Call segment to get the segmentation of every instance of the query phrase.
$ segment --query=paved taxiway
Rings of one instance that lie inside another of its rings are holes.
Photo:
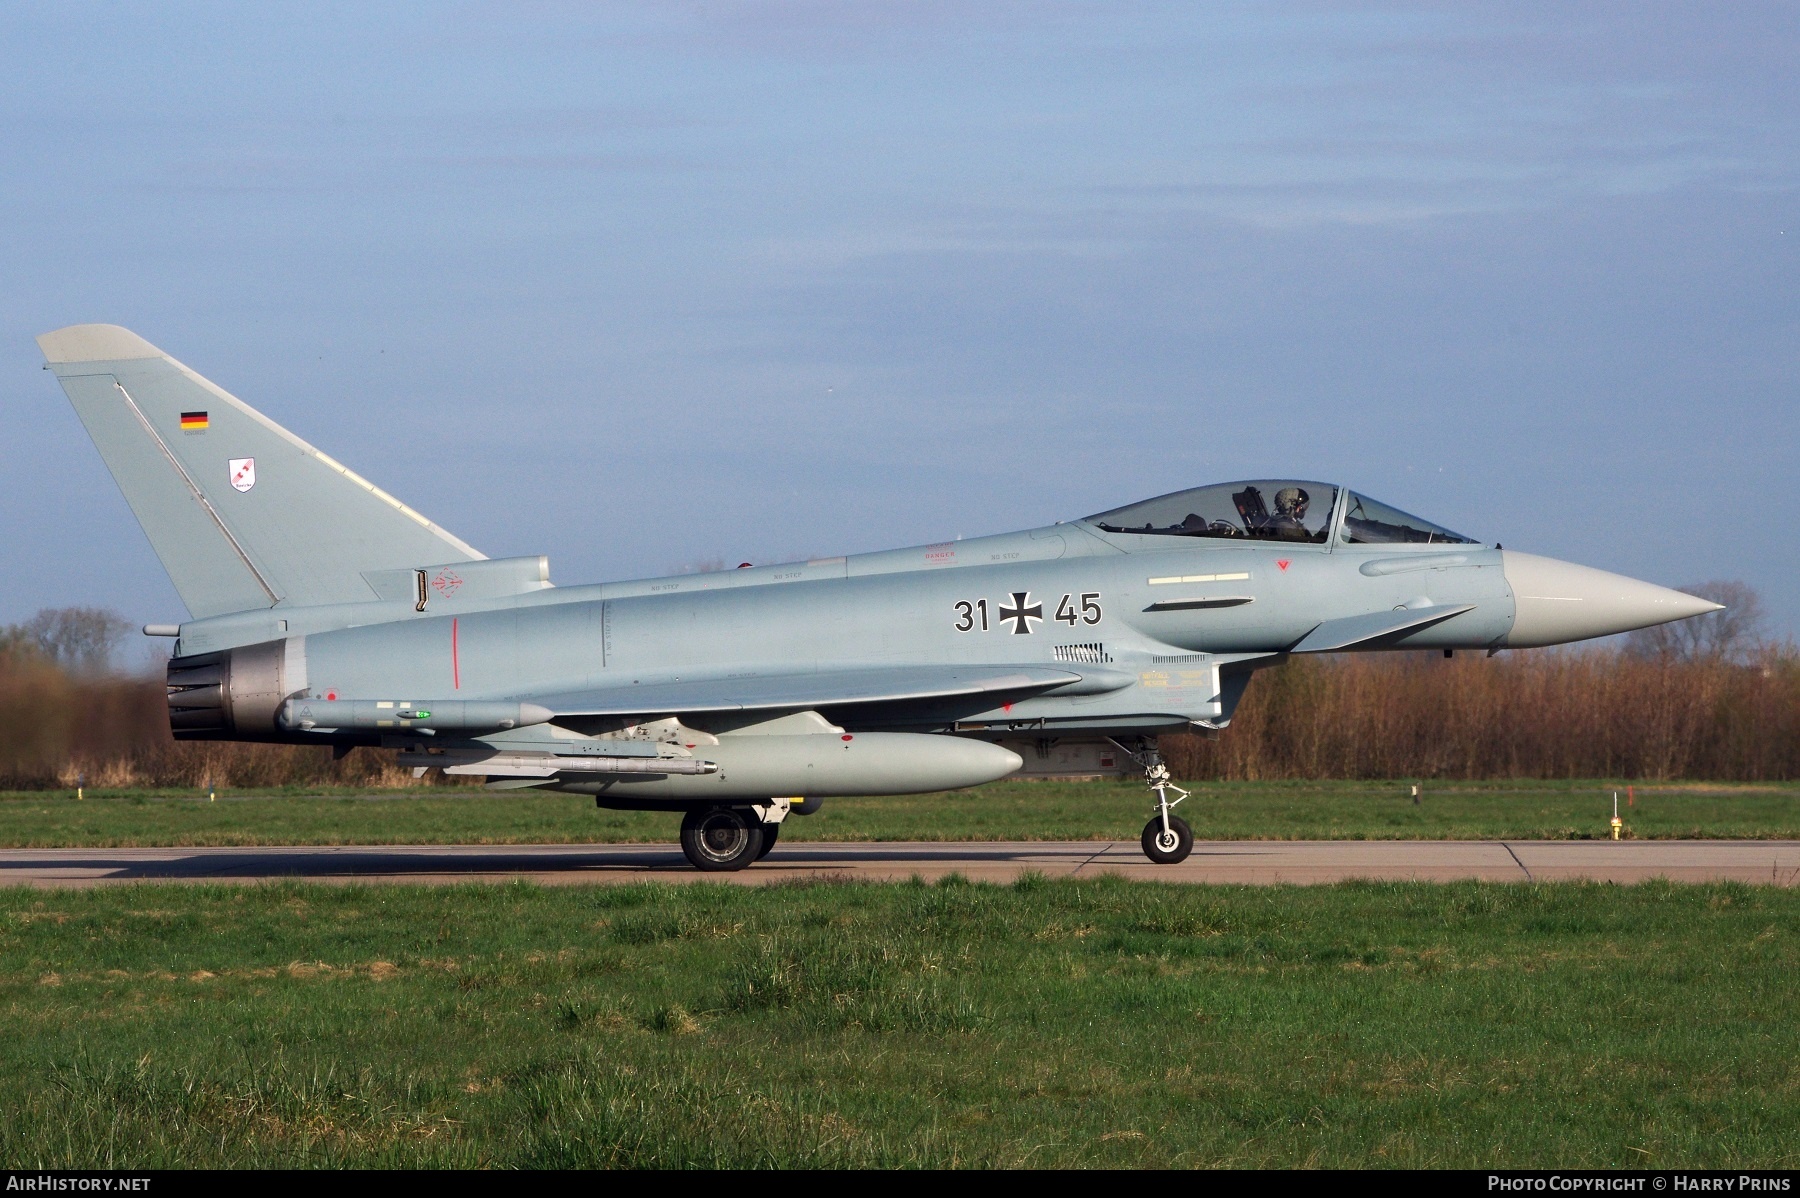
[[[1325,883],[1351,879],[1541,881],[1581,879],[1627,883],[1659,878],[1690,882],[1726,880],[1788,886],[1800,884],[1800,841],[1277,841],[1201,842],[1180,866],[1156,866],[1145,860],[1135,842],[911,842],[782,844],[757,866],[740,873],[703,875],[690,868],[674,845],[395,846],[0,850],[0,884],[60,887],[136,881],[245,882],[289,878],[328,882],[472,882],[523,878],[550,884],[716,880],[752,885],[813,880],[933,880],[954,872],[973,880],[1008,882],[1029,871],[1053,877],[1112,875],[1155,881],[1234,884]]]

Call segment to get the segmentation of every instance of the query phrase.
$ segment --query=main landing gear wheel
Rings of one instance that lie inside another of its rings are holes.
[[[681,828],[681,843],[684,854],[694,867],[705,872],[729,872],[743,869],[762,856],[767,829],[751,812],[733,808],[719,807],[701,811],[690,811],[684,815]]]
[[[1143,851],[1150,861],[1160,864],[1172,864],[1181,862],[1189,856],[1193,845],[1193,834],[1188,824],[1180,818],[1172,815],[1168,816],[1168,829],[1163,828],[1163,816],[1159,815],[1152,818],[1142,831],[1141,844]]]
[[[763,823],[761,827],[763,842],[756,859],[760,860],[767,856],[778,840],[781,825],[777,823]]]

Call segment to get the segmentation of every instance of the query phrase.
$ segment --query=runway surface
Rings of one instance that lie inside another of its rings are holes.
[[[746,884],[821,881],[935,880],[953,872],[980,881],[1009,882],[1030,871],[1055,877],[1114,875],[1143,880],[1222,884],[1327,883],[1351,879],[1536,881],[1587,880],[1630,883],[1661,877],[1682,882],[1729,881],[1790,886],[1800,883],[1800,841],[1257,841],[1196,843],[1192,855],[1180,865],[1152,865],[1134,842],[910,842],[782,844],[758,865],[737,874],[702,874],[690,868],[675,845],[400,846],[0,850],[0,885],[66,887],[137,881],[250,882],[287,878],[326,882],[415,883],[495,882],[518,877],[549,884],[714,880]]]

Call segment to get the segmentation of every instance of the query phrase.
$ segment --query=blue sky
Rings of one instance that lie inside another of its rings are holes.
[[[77,321],[123,323],[493,555],[547,552],[562,583],[914,544],[1047,523],[1199,482],[1279,474],[1337,480],[1471,534],[1669,584],[1738,577],[1761,590],[1782,635],[1800,631],[1800,420],[1800,75],[1800,7],[1750,4],[860,4],[68,5],[0,9],[0,384],[10,452],[0,479],[0,621],[71,603],[105,603],[142,622],[181,618],[180,604],[35,350],[34,334]]]

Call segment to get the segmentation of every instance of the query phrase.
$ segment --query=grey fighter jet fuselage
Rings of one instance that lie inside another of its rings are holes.
[[[39,338],[48,359],[193,614],[175,633],[168,702],[175,736],[393,748],[414,767],[485,775],[492,786],[586,792],[604,806],[682,811],[687,854],[702,868],[740,868],[765,850],[791,806],[823,796],[917,792],[969,786],[1017,773],[1111,773],[1149,766],[1159,732],[1226,727],[1252,673],[1296,654],[1396,649],[1493,650],[1570,642],[1696,615],[1717,605],[1648,583],[1474,541],[1343,488],[1309,481],[1265,480],[1196,488],[1042,528],[885,552],[594,586],[552,587],[545,558],[490,560],[122,328],[77,325]],[[1192,838],[1165,807],[1146,829],[1145,850],[1158,860],[1180,859]]]

